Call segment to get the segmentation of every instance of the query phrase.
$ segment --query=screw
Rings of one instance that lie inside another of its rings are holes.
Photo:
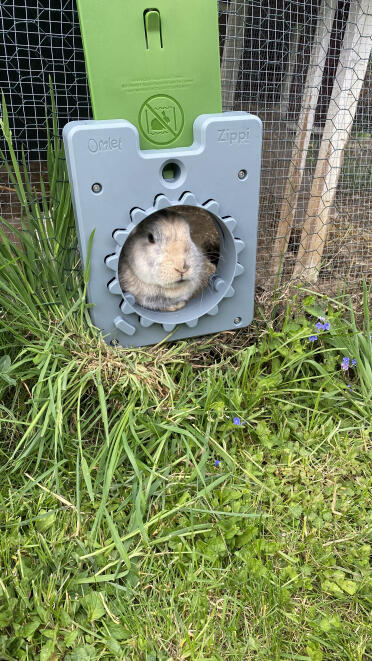
[[[238,172],[238,178],[241,180],[245,179],[245,178],[247,175],[247,171],[244,169],[243,169]]]
[[[92,191],[96,194],[100,193],[102,190],[102,185],[99,183],[94,183],[92,186]]]
[[[242,319],[241,317],[236,317],[234,320],[234,324],[237,325],[241,323]]]

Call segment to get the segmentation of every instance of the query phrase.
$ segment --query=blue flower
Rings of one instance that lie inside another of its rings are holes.
[[[322,321],[318,321],[315,325],[315,327],[318,331],[321,330],[327,331],[329,330],[331,326],[329,322],[326,322],[324,317],[320,317],[318,318]],[[324,323],[321,322],[323,321]]]
[[[312,335],[309,337],[309,341],[311,342],[315,342],[318,338],[317,337],[317,335]]]
[[[341,369],[344,369],[342,370],[347,371],[349,368],[350,359],[348,357],[344,357],[342,362],[341,365]]]
[[[351,391],[353,391],[353,388],[352,390],[351,384],[347,384],[347,388]]]
[[[220,466],[221,461],[219,460],[215,460],[214,466],[216,467]]]
[[[321,316],[319,316],[318,319],[323,322],[325,322],[325,317]]]
[[[356,366],[357,362],[355,358],[353,358],[351,364],[351,366]]]
[[[246,423],[246,421],[242,421],[239,417],[234,417],[233,420],[233,424],[237,426],[244,426]]]

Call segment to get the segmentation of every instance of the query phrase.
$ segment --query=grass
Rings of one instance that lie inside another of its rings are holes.
[[[0,422],[1,426],[0,535],[0,658],[43,661],[105,659],[163,660],[364,661],[372,658],[370,622],[371,595],[370,532],[372,355],[368,304],[370,291],[365,284],[363,319],[357,322],[345,293],[335,301],[302,290],[277,313],[260,313],[249,332],[230,333],[144,349],[126,350],[106,346],[90,323],[85,291],[90,272],[80,273],[72,209],[61,147],[52,126],[48,152],[48,182],[40,182],[41,197],[29,184],[25,166],[21,172],[13,151],[5,106],[2,126],[10,156],[8,171],[23,208],[23,228],[14,244],[2,232],[0,282]],[[308,341],[320,314],[332,324],[329,331],[319,331],[316,343]],[[343,357],[357,358],[357,365],[345,372],[340,368]]]

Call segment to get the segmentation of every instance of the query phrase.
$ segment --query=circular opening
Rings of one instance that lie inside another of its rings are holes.
[[[166,162],[162,168],[162,177],[165,182],[170,183],[176,183],[180,179],[181,175],[181,168],[179,164],[175,162]]]
[[[242,318],[240,317],[236,317],[234,320],[234,324],[237,325],[238,325],[242,322]]]
[[[135,302],[129,301],[132,307],[140,316],[144,322],[175,324],[192,322],[207,313],[213,314],[216,307],[228,291],[234,278],[237,259],[234,237],[221,219],[202,208],[185,205],[176,205],[154,213],[136,226],[129,236],[120,253],[118,272],[120,285],[124,295],[131,294],[136,298]],[[184,224],[188,225],[188,233],[184,231]]]
[[[101,192],[102,190],[102,185],[99,183],[97,182],[92,185],[92,189],[93,193],[97,194]]]
[[[247,177],[247,170],[243,169],[240,169],[238,173],[238,178],[241,180],[245,180]]]

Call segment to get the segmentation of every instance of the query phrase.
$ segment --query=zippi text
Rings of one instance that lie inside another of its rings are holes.
[[[238,144],[245,144],[249,142],[250,130],[246,129],[238,131],[232,131],[228,129],[219,129],[218,132],[218,142],[225,142],[231,145]]]

